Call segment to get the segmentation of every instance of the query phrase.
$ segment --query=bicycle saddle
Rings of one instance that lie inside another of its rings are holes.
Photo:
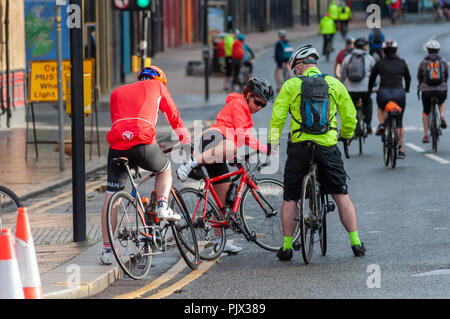
[[[385,108],[385,111],[389,113],[400,113],[402,112],[402,108],[396,103],[392,101],[388,102]]]
[[[112,161],[113,164],[119,166],[125,166],[129,164],[129,162],[128,158],[124,157],[120,157],[118,158],[114,158]]]

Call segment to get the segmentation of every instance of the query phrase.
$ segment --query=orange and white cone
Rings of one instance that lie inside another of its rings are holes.
[[[10,229],[2,229],[0,233],[0,299],[24,299],[24,295],[22,287],[19,269],[14,248],[14,243],[12,235]]]
[[[26,299],[42,299],[43,295],[40,277],[33,239],[27,213],[26,208],[20,207],[18,211],[16,230],[16,238],[15,249],[17,257],[24,295]]]

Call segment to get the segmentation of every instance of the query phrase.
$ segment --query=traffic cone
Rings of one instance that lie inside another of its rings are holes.
[[[22,287],[21,282],[20,274],[15,252],[14,247],[12,235],[10,229],[2,229],[0,233],[0,299],[24,299],[24,295]]]
[[[17,257],[22,283],[24,295],[26,299],[42,299],[43,295],[40,277],[33,239],[29,222],[26,208],[22,207],[18,207],[18,213],[16,229],[16,240],[15,249]]]

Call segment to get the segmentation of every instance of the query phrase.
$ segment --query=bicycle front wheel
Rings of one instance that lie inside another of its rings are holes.
[[[114,194],[111,198],[108,205],[106,220],[109,240],[110,240],[111,248],[118,263],[126,275],[134,279],[141,279],[148,274],[151,266],[152,256],[152,250],[150,242],[142,233],[147,233],[146,225],[144,219],[141,209],[137,204],[137,200],[125,191],[121,191]]]
[[[198,244],[199,255],[202,260],[213,260],[217,258],[222,254],[226,241],[225,226],[216,224],[225,221],[224,219],[216,207],[210,199],[206,202],[204,194],[199,190],[191,188],[185,188],[179,191],[180,196],[185,204],[190,216]],[[206,204],[206,215],[202,213]]]
[[[300,233],[301,241],[301,247],[303,259],[306,264],[310,262],[313,250],[314,238],[314,231],[315,217],[314,210],[318,208],[316,206],[314,181],[311,175],[305,175],[302,186],[302,193],[300,206],[299,213]]]
[[[246,231],[250,234],[255,231],[256,235],[255,243],[264,249],[275,252],[279,249],[283,234],[281,222],[281,208],[283,201],[283,197],[284,187],[283,183],[273,179],[262,179],[256,182],[257,188],[255,189],[248,187],[243,194],[240,210],[241,215]]]
[[[171,223],[171,228],[177,245],[183,258],[189,267],[194,270],[198,268],[199,262],[199,254],[198,245],[196,237],[195,231],[192,225],[191,218],[185,204],[182,199],[178,191],[174,187],[171,191],[172,195],[170,206],[172,210],[176,212],[182,217],[181,220],[175,223]]]
[[[1,227],[2,223],[3,214],[13,213],[17,213],[19,207],[23,207],[23,206],[19,198],[13,191],[6,187],[2,186],[0,186],[0,225]]]

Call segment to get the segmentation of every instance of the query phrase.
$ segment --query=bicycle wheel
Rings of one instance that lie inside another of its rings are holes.
[[[240,212],[246,231],[250,234],[255,231],[256,237],[255,243],[264,249],[276,252],[280,246],[280,241],[283,237],[281,221],[281,207],[283,200],[284,187],[283,183],[273,179],[263,179],[256,181],[257,189],[249,187],[244,192],[241,203]]]
[[[436,108],[433,104],[432,110],[430,114],[430,132],[432,144],[432,150],[435,152],[437,152],[437,147],[439,135],[439,132],[437,120]]]
[[[109,201],[106,218],[108,234],[112,250],[117,261],[125,274],[134,279],[142,279],[150,270],[152,258],[152,250],[150,242],[142,233],[147,233],[146,225],[143,216],[140,212],[140,208],[136,205],[136,199],[123,190],[114,194]]]
[[[6,214],[11,213],[17,213],[19,207],[23,207],[23,206],[19,198],[13,191],[6,187],[2,186],[0,186],[0,229],[2,225],[3,212],[4,213]]]
[[[384,132],[382,137],[383,147],[383,157],[384,163],[386,167],[389,166],[390,160],[391,150],[391,146],[392,140],[391,142],[390,125],[390,120],[385,121],[385,123],[386,123]]]
[[[318,232],[321,251],[323,256],[327,255],[326,254],[327,248],[327,234],[326,219],[326,215],[328,211],[327,207],[328,203],[328,199],[325,195],[321,194],[320,197],[321,197],[320,202],[321,202],[320,211],[320,218],[319,216],[320,223],[318,228]]]
[[[358,108],[357,113],[357,133],[359,144],[359,153],[361,156],[362,152],[362,148],[364,135],[364,125],[362,116],[362,112],[360,108]]]
[[[396,119],[397,118],[393,117],[391,119],[390,129],[391,139],[391,168],[395,168],[396,164],[399,142],[399,138],[397,130]]]
[[[177,245],[183,258],[189,267],[194,270],[198,268],[199,262],[199,254],[198,245],[194,229],[192,225],[191,218],[187,209],[178,191],[174,187],[171,191],[172,194],[170,204],[171,209],[176,212],[182,216],[181,220],[175,223],[171,223],[171,228]]]
[[[180,196],[185,204],[187,209],[190,214],[198,245],[199,255],[202,260],[213,260],[217,258],[222,254],[226,241],[225,226],[212,226],[212,223],[225,221],[221,214],[210,199],[206,202],[204,194],[200,191],[192,188],[185,188],[179,191]],[[203,210],[206,203],[206,215],[203,217]]]
[[[313,180],[311,175],[305,175],[302,186],[301,200],[299,214],[300,231],[301,243],[301,247],[303,259],[306,264],[309,264],[312,255],[314,240],[314,231],[313,226],[315,217],[313,210],[316,209],[314,194],[315,190]]]

